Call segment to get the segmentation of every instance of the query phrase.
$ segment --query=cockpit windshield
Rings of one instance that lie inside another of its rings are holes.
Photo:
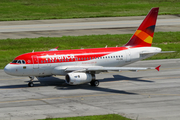
[[[17,60],[14,60],[10,63],[17,63]]]
[[[23,60],[14,60],[10,63],[22,64],[25,64],[25,61]]]

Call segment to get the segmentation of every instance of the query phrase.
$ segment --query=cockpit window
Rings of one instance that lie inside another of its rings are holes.
[[[25,64],[25,61],[23,60],[13,60],[12,63]]]
[[[18,60],[18,63],[21,64],[21,60]]]
[[[22,60],[22,64],[25,64],[25,62],[26,61]]]
[[[12,63],[17,63],[17,60],[13,60]]]

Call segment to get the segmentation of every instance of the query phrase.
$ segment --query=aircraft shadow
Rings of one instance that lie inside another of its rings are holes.
[[[0,86],[0,89],[10,89],[23,88],[27,88],[28,86],[28,84],[18,84],[16,85],[12,85]],[[37,84],[36,83],[36,87],[42,86],[43,85]],[[39,81],[35,81],[33,82],[37,82]]]
[[[134,77],[132,78],[120,75],[113,75],[114,78],[110,78],[98,79],[99,80],[101,81],[99,82],[104,82],[115,81],[119,81],[126,80],[131,81],[144,82],[155,82],[153,81],[140,79],[143,77]]]
[[[91,90],[96,91],[107,92],[114,93],[125,94],[129,94],[136,95],[136,93],[128,92],[122,90],[118,90],[107,88],[102,88],[98,86],[99,87],[95,87],[88,85],[90,84],[81,84],[83,85],[72,86],[68,85],[64,86],[56,86],[56,89],[65,90],[71,90],[78,89]],[[132,78],[120,75],[113,75],[114,78],[111,78],[97,79],[101,82],[99,83],[103,82],[118,81],[127,80],[131,81],[144,82],[155,82],[153,81],[146,80],[140,79],[143,77],[136,77],[136,78],[134,77]]]
[[[125,94],[133,95],[137,95],[137,93],[127,92],[122,90],[118,90],[107,88],[103,88],[98,86],[98,87],[91,86],[88,84],[84,84],[75,86],[68,85],[61,87],[63,86],[56,86],[55,88],[59,90],[75,90],[79,89],[86,90],[96,91],[108,93],[112,93]]]
[[[79,89],[88,90],[97,91],[113,93],[125,94],[136,95],[136,93],[128,92],[121,90],[117,90],[109,88],[101,88],[100,86],[98,87],[94,87],[89,85],[89,83],[79,85],[75,86],[68,85],[66,84],[64,79],[61,79],[57,77],[41,77],[37,78],[38,80],[38,81],[36,80],[32,82],[34,82],[34,86],[36,87],[45,86],[55,86],[56,89],[61,90],[72,90]],[[97,79],[101,82],[99,83],[103,82],[118,81],[127,80],[131,81],[146,82],[153,82],[155,81],[143,80],[139,78],[141,77],[134,78],[130,78],[125,76],[119,75],[113,75],[114,78],[111,78]],[[0,86],[0,89],[5,89],[22,88],[26,88],[29,86],[26,84],[20,84],[18,85],[14,85]],[[27,83],[30,81],[24,81]],[[40,83],[40,84],[37,83],[41,82]]]
[[[62,86],[65,82],[65,80],[64,79],[60,79],[55,77],[46,77],[42,78],[36,78],[39,80],[34,80],[33,83],[34,83],[34,87],[49,86]],[[9,89],[24,88],[30,88],[28,86],[28,82],[30,81],[23,81],[27,84],[20,84],[12,85],[0,86],[0,89]]]

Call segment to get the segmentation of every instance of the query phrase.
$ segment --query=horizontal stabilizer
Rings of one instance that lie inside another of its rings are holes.
[[[162,51],[159,53],[170,53],[175,52],[177,51]]]
[[[177,52],[175,51],[162,51],[158,52],[142,52],[139,54],[153,54],[164,53],[168,53]]]

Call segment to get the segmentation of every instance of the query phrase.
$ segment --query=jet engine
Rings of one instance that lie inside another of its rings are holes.
[[[94,78],[91,74],[85,73],[75,73],[71,72],[73,73],[68,73],[65,78],[66,79],[66,83],[72,85],[76,85],[81,84],[88,83],[92,81],[93,78],[94,80]]]

